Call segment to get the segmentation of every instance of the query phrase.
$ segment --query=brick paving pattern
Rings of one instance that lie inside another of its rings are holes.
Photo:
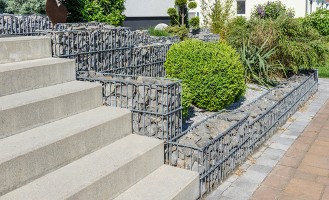
[[[253,200],[272,200],[276,199],[285,200],[329,200],[329,102],[328,100],[310,123],[289,149],[284,156],[274,168],[256,191],[251,198]]]

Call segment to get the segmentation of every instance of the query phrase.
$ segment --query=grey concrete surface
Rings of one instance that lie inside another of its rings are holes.
[[[131,114],[129,110],[104,106],[47,124],[0,140],[0,195],[6,193],[31,181],[50,171],[60,167],[81,157],[96,150],[114,142],[130,134],[132,129]]]
[[[194,200],[198,198],[199,194],[198,190],[199,186],[199,178],[198,173],[164,165],[158,169],[117,197],[115,200],[179,200]]]
[[[98,107],[102,105],[102,89],[100,84],[85,82],[74,81],[70,82],[33,90],[0,97],[0,119],[1,123],[0,130],[0,139],[47,123]]]
[[[75,80],[75,61],[67,59],[46,58],[42,59],[32,60],[27,61],[17,62],[12,63],[0,64],[0,97],[3,96],[16,93],[39,88],[45,87],[53,85],[67,82]]]
[[[163,142],[159,140],[136,135],[130,135],[109,145],[67,165],[36,180],[5,195],[0,197],[0,200],[34,200],[82,199],[112,199],[116,197],[121,193],[163,165],[164,160],[162,155],[164,154]]]
[[[17,62],[21,61],[37,59],[52,57],[51,46],[51,41],[49,37],[41,36],[32,36],[26,37],[14,37],[0,38],[0,64],[3,63]]]

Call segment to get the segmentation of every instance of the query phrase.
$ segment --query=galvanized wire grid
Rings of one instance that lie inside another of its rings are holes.
[[[52,24],[47,16],[43,15],[20,15],[4,14],[0,14],[0,35],[40,35],[41,31],[45,31],[46,30],[51,29]]]
[[[140,76],[161,77],[165,77],[165,71],[163,66],[166,59],[166,54],[172,43],[160,44],[148,44],[150,38],[147,32],[143,31],[131,31],[125,28],[116,28],[112,29],[81,30],[59,31],[51,31],[53,54],[55,57],[70,58],[75,58],[77,65],[77,72],[79,76],[89,77],[89,71]]]
[[[288,93],[280,100],[275,102],[273,106],[268,109],[260,116],[253,120],[247,115],[239,121],[202,148],[195,147],[194,145],[190,145],[179,143],[179,139],[208,120],[216,116],[220,116],[221,112],[213,115],[182,133],[178,135],[166,144],[165,153],[165,159],[167,164],[199,172],[200,174],[200,195],[202,197],[206,193],[210,191],[224,180],[253,152],[271,135],[292,115],[317,91],[318,83],[317,72],[311,74],[308,78]],[[259,98],[266,98],[267,93]],[[238,141],[233,143],[227,141]],[[236,140],[238,134],[239,141]],[[186,158],[189,162],[185,162]]]
[[[103,101],[105,105],[130,109],[132,112],[133,133],[157,138],[168,141],[182,131],[182,123],[181,90],[181,82],[178,80],[159,78],[140,77],[105,73],[97,78],[85,78],[81,77],[77,80],[94,81],[101,82],[103,89]]]
[[[190,145],[183,144],[176,142],[180,137],[197,128],[202,124],[210,119],[217,118],[221,118],[221,114],[227,111],[222,111],[207,118],[196,125],[185,131],[181,134],[169,141],[166,148],[166,163],[175,166],[182,168],[199,172],[200,176],[200,195],[208,191],[220,180],[222,180],[226,177],[240,164],[244,161],[247,156],[247,151],[248,147],[247,142],[249,138],[248,126],[248,122],[247,120],[249,115],[244,113],[242,117],[233,125],[225,131],[217,134],[219,135],[211,141],[200,148]],[[231,142],[233,137],[235,142]],[[229,113],[235,114],[235,112],[231,112]]]

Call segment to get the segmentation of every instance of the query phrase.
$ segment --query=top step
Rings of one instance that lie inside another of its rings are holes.
[[[52,56],[51,49],[51,40],[49,37],[41,36],[26,36],[24,37],[16,37],[0,38],[0,63],[6,63],[23,61],[36,59],[47,58]]]

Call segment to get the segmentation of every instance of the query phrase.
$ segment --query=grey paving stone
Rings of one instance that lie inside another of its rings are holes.
[[[291,145],[286,145],[274,142],[275,143],[273,143],[269,146],[274,149],[279,149],[280,150],[287,151]]]
[[[238,179],[240,177],[234,174],[232,175],[225,181],[230,182],[231,182],[231,183]]]
[[[307,124],[301,125],[299,125],[294,123],[288,127],[288,131],[289,130],[292,132],[297,132],[301,133],[305,128]]]
[[[276,144],[277,143],[285,145],[290,145],[294,143],[295,139],[291,139],[286,137],[283,137],[281,136],[285,134],[282,134],[280,135],[273,140]]]
[[[226,182],[224,182],[217,188],[208,196],[207,197],[206,199],[209,200],[215,200],[215,199],[217,200],[224,192],[225,191],[230,187],[232,183],[230,182],[224,181]]]
[[[224,196],[233,197],[230,195],[225,194],[227,190],[228,191],[233,187],[236,191],[237,189],[243,191],[246,195],[251,196],[256,189],[257,189],[259,185],[262,181],[258,182],[259,181],[254,181],[254,180],[247,177],[242,177],[240,178],[232,184],[232,186],[226,190],[223,194]],[[262,178],[264,179],[266,176]]]
[[[267,148],[264,152],[264,155],[262,155],[266,158],[272,159],[273,160],[277,160],[281,159],[285,152],[286,151],[271,148]]]
[[[251,181],[252,182],[259,184],[264,180],[267,175],[267,173],[261,173],[256,171],[250,170],[246,171],[241,177],[241,179],[246,179]],[[270,172],[272,170],[271,168]],[[235,183],[234,181],[233,185]],[[239,180],[238,178],[237,181]]]
[[[248,172],[250,171],[254,171],[258,173],[259,174],[265,174],[265,175],[269,173],[272,169],[272,167],[264,165],[256,164],[251,166],[250,166],[248,170]]]
[[[240,188],[232,187],[232,186],[226,190],[222,195],[229,198],[236,200],[248,200],[251,196]]]
[[[278,160],[276,160],[270,159],[267,155],[263,155],[258,159],[256,160],[256,164],[261,165],[268,166],[273,168],[278,162]]]

